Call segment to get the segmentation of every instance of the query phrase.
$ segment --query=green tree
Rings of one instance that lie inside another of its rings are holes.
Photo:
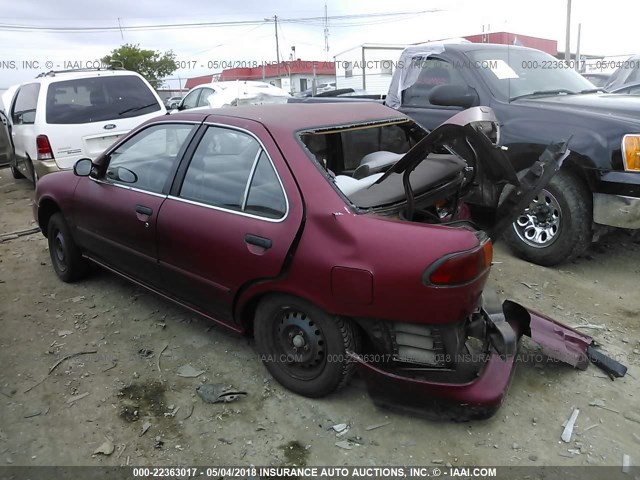
[[[102,58],[102,62],[118,67],[137,72],[147,79],[154,89],[162,85],[162,78],[169,76],[177,69],[176,56],[172,50],[164,52],[142,49],[139,45],[125,44],[114,50],[109,54]]]

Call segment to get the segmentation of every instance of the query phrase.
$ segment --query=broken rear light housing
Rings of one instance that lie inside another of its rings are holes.
[[[424,272],[422,280],[426,286],[435,286],[440,287],[457,286],[467,284],[475,280],[488,271],[491,265],[493,252],[492,244],[491,240],[484,235],[479,246],[473,249],[444,256],[435,262]]]

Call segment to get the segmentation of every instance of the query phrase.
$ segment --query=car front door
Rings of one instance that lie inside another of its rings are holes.
[[[11,112],[11,131],[12,139],[15,150],[15,157],[14,161],[17,169],[21,174],[29,178],[34,179],[34,173],[32,169],[32,161],[35,159],[29,153],[29,149],[35,154],[36,138],[36,130],[35,126],[36,116],[36,111],[40,87],[40,83],[32,83],[21,86],[15,94]]]
[[[231,127],[208,126],[188,163],[177,176],[171,194],[163,204],[158,220],[158,253],[165,287],[184,301],[224,323],[232,322],[232,304],[237,291],[250,283],[278,276],[282,271],[287,257],[302,222],[302,201],[295,182],[276,144],[261,124],[251,123],[252,133]]]
[[[157,216],[168,192],[180,159],[197,125],[187,123],[160,123],[149,126],[113,149],[106,158],[107,162],[98,168],[98,173],[81,179],[75,191],[75,223],[78,243],[96,260],[120,272],[151,285],[158,285],[158,273],[156,239]]]
[[[7,164],[13,163],[14,153],[10,130],[11,125],[8,118],[3,111],[0,111],[0,166],[3,166]]]

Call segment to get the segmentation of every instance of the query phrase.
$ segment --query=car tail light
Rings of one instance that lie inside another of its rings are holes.
[[[492,261],[492,243],[488,238],[483,240],[479,247],[471,250],[448,255],[440,259],[430,266],[423,276],[423,283],[427,285],[444,286],[452,286],[466,284],[476,279],[489,269]]]
[[[54,158],[51,146],[48,137],[45,135],[38,135],[36,139],[37,151],[37,160],[49,160]]]

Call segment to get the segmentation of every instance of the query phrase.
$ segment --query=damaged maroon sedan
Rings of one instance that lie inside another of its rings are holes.
[[[568,153],[566,144],[552,145],[526,175],[519,180],[496,141],[499,127],[491,110],[480,106],[460,113],[429,134],[403,114],[375,103],[295,104],[237,108],[159,117],[142,125],[95,160],[81,159],[72,171],[50,174],[38,183],[34,213],[48,242],[54,270],[64,282],[82,278],[91,261],[235,331],[252,333],[266,367],[275,378],[292,391],[312,398],[327,395],[346,383],[357,368],[363,374],[375,403],[460,419],[489,417],[500,405],[508,387],[520,337],[528,334],[551,355],[582,369],[595,360],[614,375],[622,375],[625,368],[593,349],[591,338],[507,300],[502,306],[483,292],[492,260],[492,243],[549,180]],[[481,231],[470,219],[463,199],[479,176],[512,186],[501,207],[498,224],[489,232]]]

